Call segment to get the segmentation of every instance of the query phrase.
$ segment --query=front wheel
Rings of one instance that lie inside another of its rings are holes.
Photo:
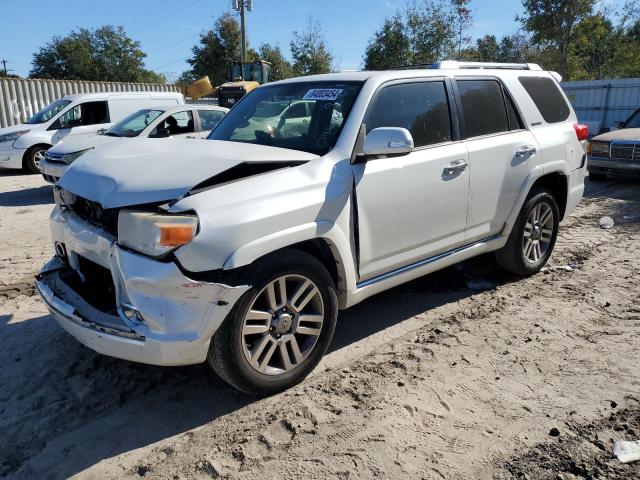
[[[556,241],[560,216],[558,205],[552,193],[546,189],[536,188],[531,191],[524,204],[513,227],[506,245],[495,254],[498,264],[507,271],[524,276],[532,275],[540,271],[549,259]]]
[[[46,152],[49,147],[41,145],[33,147],[25,153],[24,162],[24,168],[29,171],[37,174],[41,173],[39,168],[41,161],[43,161],[45,157]]]
[[[281,391],[303,380],[319,362],[328,348],[334,332],[337,318],[337,297],[333,280],[322,263],[309,254],[295,250],[286,250],[266,257],[255,264],[244,280],[252,286],[236,304],[212,339],[208,355],[209,363],[221,378],[236,388],[249,394],[264,395]]]

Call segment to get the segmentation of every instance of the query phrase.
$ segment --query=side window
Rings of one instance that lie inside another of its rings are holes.
[[[570,114],[570,110],[556,82],[552,79],[547,77],[522,76],[518,79],[536,105],[542,116],[547,123],[557,123],[567,120]]]
[[[198,110],[198,114],[202,130],[212,130],[220,121],[224,117],[225,113],[221,111],[213,110]]]
[[[303,118],[309,116],[307,112],[307,102],[300,102],[292,105],[289,109],[287,113],[286,118],[292,119],[297,118]]]
[[[163,119],[149,136],[153,136],[156,135],[159,129],[165,129],[169,131],[170,135],[176,135],[189,133],[193,133],[195,130],[192,112],[190,109],[186,111],[177,112]]]
[[[499,82],[491,79],[463,80],[457,79],[457,84],[461,99],[462,107],[464,113],[465,137],[473,137],[509,131],[509,126],[502,89]]]
[[[511,131],[516,130],[523,129],[524,125],[518,113],[512,98],[506,91],[505,96],[507,112],[509,124],[509,128]]]
[[[379,127],[402,127],[410,131],[413,137],[415,147],[420,147],[450,141],[452,137],[448,100],[444,82],[436,81],[429,82],[415,82],[384,87],[374,99],[365,121],[367,132]]]
[[[87,102],[75,106],[63,114],[59,120],[60,128],[68,128],[108,123],[110,122],[109,116],[108,105],[106,101],[99,101],[95,102]]]

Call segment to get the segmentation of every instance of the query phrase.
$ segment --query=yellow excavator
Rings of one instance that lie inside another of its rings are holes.
[[[219,86],[217,89],[212,86],[208,77],[206,76],[194,82],[187,87],[187,95],[195,100],[213,93],[217,90],[218,102],[219,106],[230,108],[243,96],[250,92],[262,84],[269,82],[271,63],[261,60],[256,61],[246,62],[241,61],[233,62],[230,66],[229,81]]]

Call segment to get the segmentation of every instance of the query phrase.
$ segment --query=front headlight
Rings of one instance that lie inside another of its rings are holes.
[[[588,153],[597,154],[601,156],[604,155],[609,156],[609,150],[610,144],[606,142],[591,141],[588,145]]]
[[[95,147],[92,147],[87,149],[72,153],[63,155],[62,157],[62,161],[68,164],[70,164],[83,154],[93,149]]]
[[[13,132],[8,134],[0,135],[0,143],[14,141],[20,137],[21,136],[29,132],[29,130],[25,130],[23,131],[19,131]]]
[[[118,219],[118,243],[123,246],[152,257],[160,257],[180,246],[190,242],[196,234],[198,223],[196,215],[174,214],[161,214],[147,211],[133,210],[121,210]]]

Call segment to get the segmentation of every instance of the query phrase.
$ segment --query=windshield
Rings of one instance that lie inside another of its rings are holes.
[[[357,96],[361,86],[359,82],[302,82],[265,86],[256,89],[244,98],[235,106],[209,135],[208,139],[258,144],[303,151],[320,155],[326,154],[333,146]]]
[[[119,137],[136,137],[151,123],[163,113],[163,110],[143,109],[133,113],[114,125],[104,133],[105,135]]]
[[[31,124],[39,124],[47,122],[51,119],[66,106],[72,103],[68,100],[64,100],[60,99],[50,104],[30,118],[24,123]]]
[[[624,125],[624,128],[640,128],[640,110],[638,110],[633,114],[631,115]]]

